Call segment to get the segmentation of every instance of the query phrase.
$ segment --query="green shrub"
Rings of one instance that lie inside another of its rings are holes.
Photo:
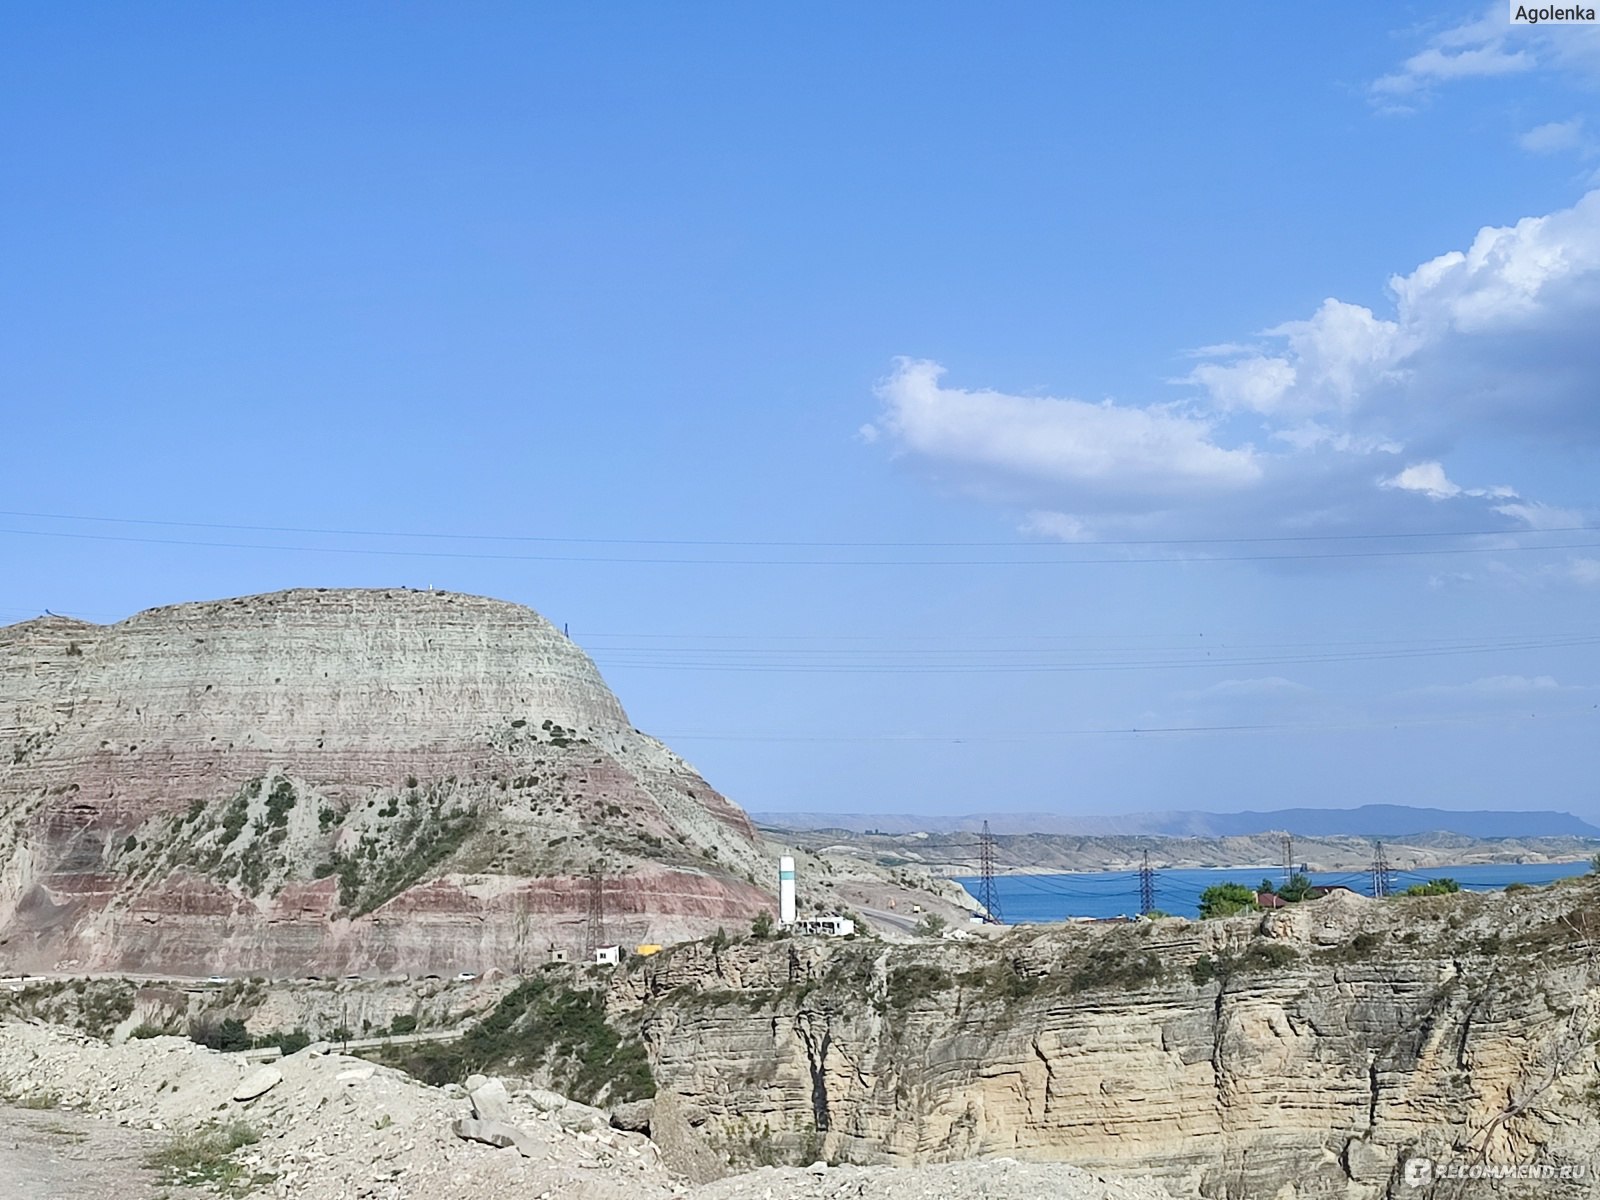
[[[1217,918],[1230,916],[1255,908],[1255,894],[1243,884],[1228,882],[1207,887],[1201,894],[1198,914],[1203,918]]]
[[[252,1044],[255,1048],[278,1046],[286,1057],[310,1046],[312,1039],[308,1031],[301,1027],[289,1032],[278,1031],[253,1039]]]
[[[557,976],[526,979],[503,998],[492,1013],[453,1044],[437,1043],[376,1055],[435,1087],[463,1080],[467,1074],[513,1067],[530,1073],[544,1067],[554,1089],[582,1103],[618,1103],[653,1097],[656,1086],[643,1043],[636,1035],[621,1033],[607,1021],[603,993],[594,987],[574,987]]]
[[[1200,955],[1190,966],[1190,977],[1197,986],[1204,986],[1214,980],[1225,983],[1235,975],[1261,971],[1282,969],[1299,961],[1299,952],[1292,947],[1280,943],[1256,941],[1239,954],[1220,953],[1216,956]]]
[[[201,1017],[190,1021],[188,1032],[190,1040],[214,1050],[229,1052],[241,1051],[250,1048],[252,1040],[243,1021],[232,1016],[219,1021],[209,1017]]]
[[[926,964],[917,964],[909,966],[897,967],[890,971],[887,982],[887,1006],[898,1013],[903,1013],[920,1001],[930,998],[951,987],[954,981],[943,969]]]
[[[1274,970],[1289,966],[1299,961],[1300,955],[1294,947],[1274,942],[1255,942],[1239,957],[1237,969],[1241,971],[1264,970]]]
[[[1404,894],[1408,896],[1425,896],[1453,894],[1461,890],[1459,883],[1449,878],[1440,878],[1426,883],[1414,884],[1408,887]]]
[[[1370,960],[1383,945],[1386,936],[1381,932],[1370,931],[1358,933],[1349,940],[1334,948],[1328,955],[1337,961],[1353,962]]]
[[[1098,946],[1091,951],[1069,978],[1072,991],[1082,991],[1104,988],[1136,989],[1160,980],[1165,972],[1158,957],[1154,953],[1134,952],[1120,946]]]

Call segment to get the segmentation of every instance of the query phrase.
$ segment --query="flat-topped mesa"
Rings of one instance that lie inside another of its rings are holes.
[[[156,608],[107,627],[51,616],[0,629],[0,817],[0,961],[28,969],[104,965],[210,973],[217,961],[264,971],[315,965],[443,966],[543,953],[581,933],[592,867],[610,876],[623,935],[688,936],[750,916],[762,899],[750,881],[768,870],[750,820],[665,747],[636,731],[588,656],[542,616],[520,605],[475,596],[407,590],[300,589],[267,595]],[[426,936],[428,925],[467,920],[482,926],[463,947]],[[219,952],[185,923],[221,920],[231,933]],[[406,929],[373,930],[403,913]]]

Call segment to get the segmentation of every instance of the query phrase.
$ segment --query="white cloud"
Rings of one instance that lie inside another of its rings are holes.
[[[1044,510],[1035,510],[1027,514],[1021,531],[1057,540],[1068,542],[1086,540],[1092,533],[1082,520],[1068,514]]]
[[[1424,461],[1410,465],[1393,477],[1381,481],[1380,486],[1418,493],[1435,500],[1444,500],[1462,496],[1497,499],[1517,499],[1515,491],[1503,485],[1478,488],[1463,488],[1448,478],[1442,465],[1436,461]],[[1563,511],[1549,506],[1534,504],[1511,503],[1494,506],[1494,511],[1515,518],[1532,528],[1553,527],[1550,514]]]
[[[1186,380],[1204,390],[1211,405],[1225,413],[1245,409],[1285,421],[1272,435],[1304,445],[1305,422],[1314,418],[1344,423],[1311,427],[1318,433],[1363,433],[1389,445],[1402,444],[1408,434],[1445,430],[1465,419],[1484,419],[1513,427],[1576,421],[1578,430],[1600,435],[1591,394],[1600,352],[1600,193],[1596,189],[1569,209],[1479,231],[1467,249],[1447,252],[1389,280],[1394,315],[1381,317],[1365,307],[1329,299],[1308,319],[1281,324],[1230,360],[1222,356],[1195,367]]]
[[[1141,407],[1067,399],[1017,396],[991,390],[969,390],[941,385],[944,368],[927,360],[899,359],[893,374],[876,389],[885,409],[875,426],[877,434],[890,436],[901,449],[952,467],[964,469],[989,482],[1044,486],[1086,496],[1137,494],[1172,498],[1249,487],[1262,472],[1249,445],[1226,449],[1212,440],[1212,423],[1165,405]]]
[[[1545,123],[1527,131],[1519,137],[1518,142],[1523,149],[1533,154],[1548,155],[1570,152],[1587,153],[1593,149],[1586,133],[1584,120],[1579,116],[1566,121]]]
[[[1262,337],[1283,343],[1281,354],[1266,354],[1258,347],[1239,346],[1231,362],[1207,362],[1195,368],[1185,380],[1205,389],[1214,404],[1225,411],[1250,410],[1265,414],[1311,414],[1348,409],[1362,393],[1394,371],[1404,345],[1397,323],[1377,318],[1369,309],[1330,298],[1309,319],[1287,322],[1265,332]],[[1227,358],[1222,347],[1216,347],[1211,357]]]
[[[1585,514],[1578,510],[1540,503],[1523,501],[1515,497],[1512,502],[1495,506],[1495,511],[1512,518],[1531,529],[1540,530],[1573,529],[1586,523]],[[1511,489],[1495,489],[1508,493]]]
[[[1543,69],[1590,77],[1600,70],[1600,29],[1587,26],[1511,25],[1504,3],[1496,0],[1483,15],[1438,33],[1393,71],[1373,82],[1369,96],[1382,111],[1411,112],[1438,87],[1466,80],[1504,78]]]
[[[1197,352],[1201,360],[1176,384],[1189,390],[1177,403],[1137,403],[1023,395],[946,384],[944,368],[933,361],[901,359],[876,391],[883,410],[860,435],[935,471],[943,481],[1026,512],[1025,530],[1064,540],[1087,540],[1120,534],[1161,537],[1272,529],[1301,532],[1389,529],[1547,529],[1592,523],[1592,517],[1525,496],[1503,480],[1451,476],[1450,454],[1459,445],[1554,444],[1569,458],[1600,446],[1600,406],[1593,401],[1600,353],[1600,189],[1568,209],[1478,231],[1466,248],[1439,255],[1389,280],[1388,312],[1329,298],[1309,316]]]
[[[1448,499],[1461,494],[1462,489],[1447,478],[1441,464],[1435,461],[1412,464],[1392,478],[1382,481],[1382,486],[1421,493],[1433,499]]]

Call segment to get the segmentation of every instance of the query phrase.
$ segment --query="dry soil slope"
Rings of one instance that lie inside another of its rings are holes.
[[[748,919],[764,896],[754,883],[771,869],[748,818],[664,745],[636,731],[590,659],[539,613],[509,602],[437,591],[308,589],[159,608],[105,627],[53,616],[0,628],[0,970],[127,969],[176,973],[474,969],[523,966],[582,940],[593,864],[603,862],[604,901],[613,937],[668,940]]]

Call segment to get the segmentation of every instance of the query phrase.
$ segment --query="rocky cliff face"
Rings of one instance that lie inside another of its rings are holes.
[[[1017,931],[992,944],[935,942],[895,947],[798,940],[680,948],[617,983],[613,1007],[643,1024],[667,1107],[734,1162],[816,1154],[848,1160],[910,1163],[998,1155],[1066,1161],[1104,1172],[1160,1177],[1176,1195],[1297,1200],[1433,1195],[1592,1196],[1595,1176],[1407,1188],[1403,1162],[1421,1156],[1470,1168],[1530,1164],[1600,1167],[1600,966],[1600,885],[1576,881],[1532,894],[1405,899],[1384,903],[1343,895],[1258,917]]]
[[[534,611],[509,603],[449,593],[313,589],[151,610],[109,627],[50,617],[0,629],[0,964],[25,970],[96,969],[183,973],[317,973],[374,968],[420,972],[526,966],[583,939],[596,864],[611,937],[665,941],[747,921],[765,897],[753,882],[771,872],[749,820],[664,745],[636,731],[586,655]]]

